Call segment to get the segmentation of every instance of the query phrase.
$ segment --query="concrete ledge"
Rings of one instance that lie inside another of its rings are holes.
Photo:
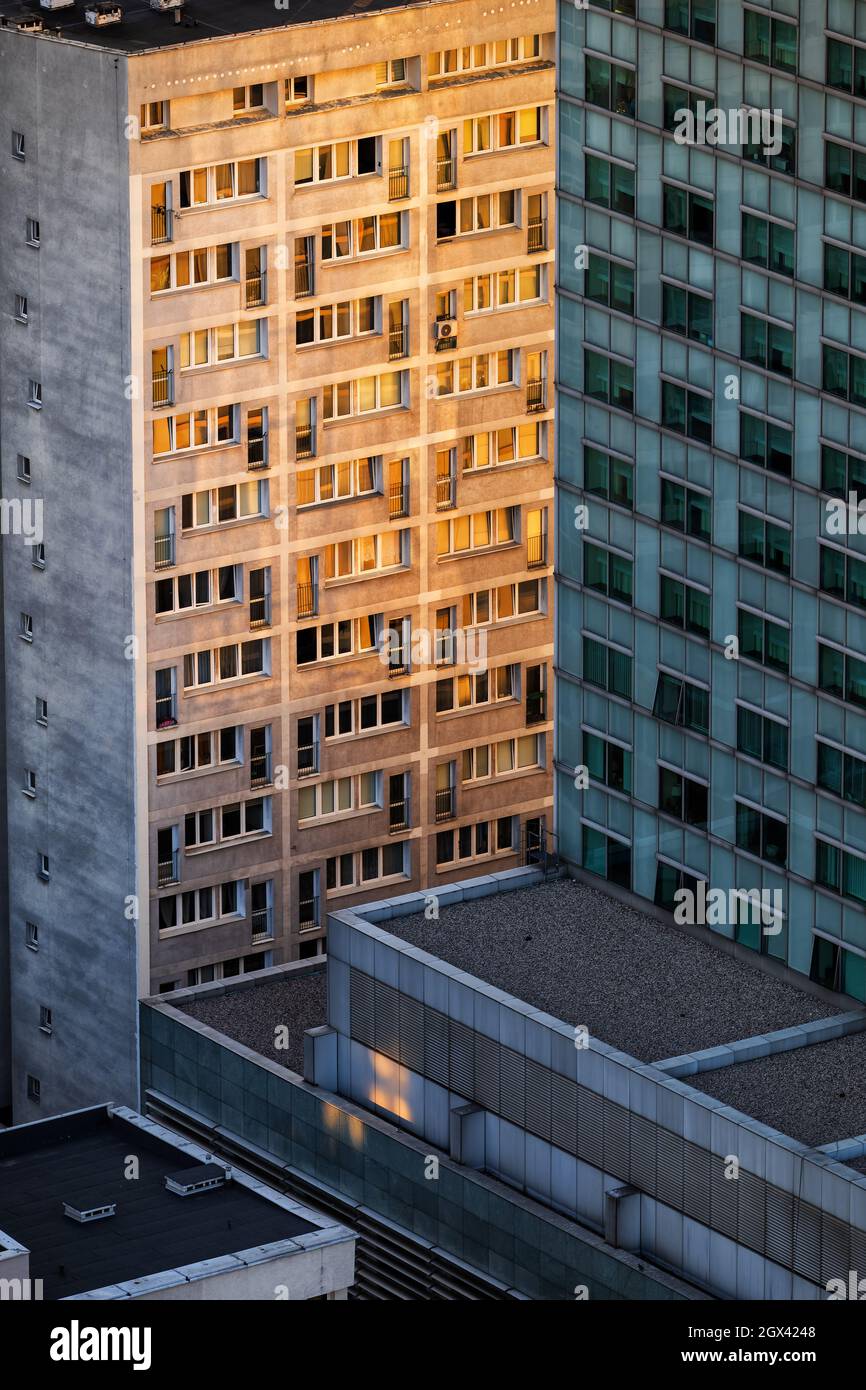
[[[655,1068],[675,1078],[718,1069],[740,1062],[744,1062],[858,1033],[866,1029],[866,1012],[858,1010],[736,1041],[732,1043],[658,1061],[653,1064]]]

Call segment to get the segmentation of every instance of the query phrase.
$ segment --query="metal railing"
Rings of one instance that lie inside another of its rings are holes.
[[[319,772],[319,747],[318,742],[304,745],[298,745],[297,754],[297,766],[299,778],[310,776]]]
[[[409,172],[407,166],[400,166],[389,170],[388,196],[391,201],[409,198]]]
[[[546,409],[546,382],[544,378],[528,380],[526,390],[526,408],[529,413]]]
[[[313,266],[309,261],[295,265],[295,296],[299,298],[311,296],[314,292],[314,281]]]
[[[389,659],[388,666],[388,674],[389,678],[393,678],[409,674],[409,669],[408,654],[405,648],[400,647],[392,649]]]
[[[320,924],[319,913],[319,895],[314,895],[313,897],[299,900],[298,909],[298,923],[300,932],[304,932],[318,929]]]
[[[436,478],[436,504],[437,510],[452,509],[456,504],[456,478],[452,475],[447,477]]]
[[[253,630],[271,625],[271,594],[266,594],[250,598],[250,629]]]
[[[456,188],[456,159],[452,156],[438,158],[436,164],[436,181],[437,193]]]
[[[247,448],[248,469],[253,470],[261,469],[268,466],[268,445],[267,435],[248,437]]]
[[[178,882],[180,878],[180,850],[174,849],[168,858],[158,860],[157,869],[157,886],[159,887]]]
[[[441,630],[436,633],[434,654],[435,665],[454,664],[456,659],[456,633],[452,630]]]
[[[171,241],[173,236],[173,220],[172,209],[161,205],[151,207],[151,240],[153,245]]]
[[[301,459],[315,457],[315,431],[313,426],[298,426],[295,431],[296,449],[296,458]]]
[[[317,609],[317,585],[312,583],[297,583],[297,615],[299,619],[315,616]]]
[[[250,760],[250,787],[255,788],[270,785],[273,779],[272,774],[272,752],[266,752],[261,754],[251,755]]]
[[[529,220],[527,228],[527,252],[530,253],[547,250],[547,219],[543,217]]]
[[[409,798],[405,796],[389,803],[389,833],[395,833],[409,828]]]
[[[251,940],[253,944],[273,938],[273,913],[271,907],[261,909],[254,909],[251,914]]]
[[[526,724],[530,725],[545,721],[547,717],[546,691],[534,691],[526,694]]]
[[[528,536],[526,542],[527,564],[529,568],[537,567],[545,565],[547,561],[546,535]]]
[[[243,306],[248,309],[265,305],[267,301],[267,273],[263,271],[257,274],[246,277],[243,284]]]
[[[173,371],[168,369],[161,371],[154,372],[152,376],[152,403],[154,408],[172,405],[174,401],[174,394]]]
[[[394,360],[408,356],[408,333],[405,325],[389,328],[389,360]]]
[[[389,519],[396,519],[407,515],[409,508],[409,488],[407,483],[396,483],[389,486]]]
[[[455,802],[455,787],[437,789],[435,795],[435,821],[440,822],[454,817],[456,813]]]
[[[165,696],[156,696],[156,722],[157,728],[177,725],[176,708],[176,696],[172,694]]]
[[[154,565],[157,570],[174,565],[175,561],[175,534],[161,537],[156,537],[154,541]]]

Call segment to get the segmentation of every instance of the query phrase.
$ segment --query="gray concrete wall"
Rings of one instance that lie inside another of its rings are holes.
[[[125,65],[110,53],[0,28],[0,167],[5,192],[0,204],[2,311],[0,315],[0,477],[4,499],[42,499],[46,569],[33,568],[29,545],[20,535],[3,537],[6,846],[10,967],[12,1092],[16,1122],[108,1099],[133,1102],[136,1096],[135,923],[124,918],[125,895],[134,893],[132,663],[125,655],[125,639],[133,630],[131,611],[131,442],[124,378],[129,371],[129,259]],[[35,412],[26,405],[28,378],[42,381],[44,408]],[[29,323],[16,323],[10,308],[16,292],[28,295]],[[33,614],[34,640],[30,646],[16,634],[21,610]],[[28,488],[16,479],[18,453],[32,458],[32,482]],[[21,792],[25,766],[37,770],[37,796],[32,801]],[[40,249],[26,245],[26,217],[40,220]],[[25,134],[26,162],[11,158],[13,130]],[[25,1096],[28,1072],[42,1082],[39,1107]],[[25,921],[39,923],[39,952],[25,945]],[[50,883],[36,877],[38,851],[50,854]],[[39,1031],[42,1004],[53,1009],[53,1035]],[[48,700],[48,727],[35,722],[37,696]]]

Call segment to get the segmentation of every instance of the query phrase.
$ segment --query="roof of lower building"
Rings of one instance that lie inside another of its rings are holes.
[[[327,1023],[327,978],[323,964],[315,969],[278,969],[279,973],[251,977],[251,988],[235,988],[231,984],[221,987],[198,987],[194,992],[163,996],[164,1002],[174,1005],[203,1024],[227,1036],[267,1058],[299,1074],[303,1073],[303,1035],[306,1030]]]

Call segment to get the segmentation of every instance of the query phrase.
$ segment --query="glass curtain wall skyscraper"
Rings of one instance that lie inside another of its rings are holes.
[[[560,850],[570,862],[672,910],[689,888],[700,909],[709,890],[768,894],[776,915],[704,912],[710,928],[866,1002],[866,501],[866,340],[866,3],[858,0],[789,0],[771,5],[709,0],[619,0],[582,7],[562,1],[559,12],[558,529],[557,824]]]

